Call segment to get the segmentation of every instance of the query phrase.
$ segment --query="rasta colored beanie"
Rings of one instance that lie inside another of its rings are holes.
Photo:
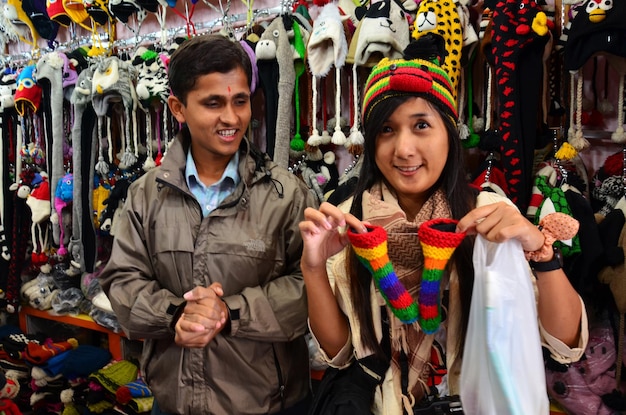
[[[455,95],[449,75],[440,65],[442,53],[439,48],[438,39],[427,35],[409,45],[405,51],[414,54],[426,53],[426,49],[419,49],[423,47],[428,48],[430,43],[433,47],[430,59],[395,59],[383,58],[372,70],[366,82],[364,92],[362,110],[363,126],[367,125],[372,109],[379,103],[388,98],[396,96],[419,96],[424,98],[438,106],[456,122],[458,118]],[[404,58],[408,58],[407,53]]]
[[[423,331],[430,334],[436,332],[441,322],[440,282],[445,268],[455,250],[465,237],[465,233],[456,233],[455,229],[458,221],[450,219],[433,219],[422,224],[418,230],[418,234],[424,257],[424,266],[420,291],[418,299],[420,315],[419,323]]]
[[[372,275],[378,289],[393,313],[399,320],[406,324],[414,323],[418,317],[418,307],[410,294],[398,278],[388,255],[387,245],[388,235],[383,227],[369,225],[367,233],[358,234],[349,229],[347,234],[358,259]]]

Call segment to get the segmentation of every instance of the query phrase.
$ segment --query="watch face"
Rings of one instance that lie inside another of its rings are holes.
[[[554,259],[558,261],[561,267],[563,267],[563,262],[564,264],[562,253],[560,249],[556,247],[553,247],[554,253]]]

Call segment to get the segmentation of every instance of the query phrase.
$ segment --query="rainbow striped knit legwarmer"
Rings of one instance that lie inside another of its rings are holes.
[[[349,229],[347,234],[358,259],[372,274],[374,281],[386,302],[396,317],[405,324],[409,324],[415,322],[418,317],[418,308],[412,297],[398,278],[388,257],[387,239],[388,239],[385,229],[379,226],[367,226],[368,233],[358,234]]]
[[[465,233],[455,233],[457,220],[440,218],[431,220],[423,223],[418,230],[418,234],[424,257],[424,266],[420,291],[418,299],[419,307],[419,323],[423,331],[429,334],[437,331],[441,322],[440,282],[445,268],[454,251],[465,237]]]

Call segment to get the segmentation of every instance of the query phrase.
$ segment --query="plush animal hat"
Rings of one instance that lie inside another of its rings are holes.
[[[61,0],[65,12],[71,21],[88,30],[91,31],[92,27],[84,23],[84,22],[89,20],[89,14],[86,9],[85,6],[81,0]]]
[[[277,164],[286,168],[289,164],[289,144],[291,140],[291,122],[293,110],[293,98],[296,74],[294,63],[294,53],[290,41],[290,35],[293,25],[290,17],[281,15],[275,18],[265,29],[256,45],[255,50],[261,83],[263,85],[266,102],[266,110],[267,152]]]
[[[28,27],[31,35],[31,39],[30,41],[24,38],[25,37],[20,37],[20,40],[30,44],[31,46],[36,47],[38,39],[41,38],[33,23],[26,13],[22,3],[20,0],[7,0],[7,3],[4,7],[4,11],[7,18],[14,21],[19,21]]]
[[[28,65],[23,68],[18,75],[17,80],[17,89],[14,98],[14,104],[17,111],[20,116],[24,116],[27,108],[32,110],[33,112],[37,112],[41,104],[42,96],[42,89],[40,85],[38,85],[34,77],[36,65]]]
[[[41,37],[50,41],[54,41],[58,33],[59,25],[56,21],[50,19],[47,11],[46,0],[22,0],[22,6],[26,14],[31,21],[36,31]]]
[[[111,56],[103,59],[96,64],[92,80],[92,103],[97,115],[101,117],[107,114],[109,103],[121,100],[124,106],[126,114],[126,145],[120,160],[119,168],[126,169],[136,163],[139,155],[136,111],[138,104],[136,89],[136,70],[130,62],[126,62],[115,56]],[[131,120],[132,122],[133,147],[131,149]]]
[[[567,34],[563,58],[564,68],[577,75],[576,79],[572,81],[570,115],[570,122],[571,126],[568,132],[568,140],[577,150],[581,150],[589,145],[582,135],[582,101],[583,79],[581,69],[590,57],[598,53],[605,54],[610,64],[619,73],[619,83],[617,119],[617,128],[611,137],[613,141],[621,143],[626,142],[626,134],[623,128],[624,121],[623,110],[624,103],[623,94],[626,71],[626,26],[624,22],[626,18],[626,4],[622,2],[614,2],[606,0],[588,0],[576,8],[577,13],[571,21],[570,29]],[[574,83],[576,87],[575,93],[573,89]]]
[[[331,140],[333,144],[344,145],[346,141],[345,135],[342,131],[340,125],[341,91],[341,81],[340,77],[341,69],[344,65],[348,48],[346,36],[342,21],[348,18],[348,16],[341,16],[337,4],[329,3],[322,7],[320,12],[314,22],[313,29],[307,47],[307,59],[310,71],[313,76],[312,83],[313,98],[312,107],[312,132],[306,143],[317,148],[321,144],[329,144],[324,142],[317,128],[317,81],[329,74],[331,67],[335,66],[335,128]]]
[[[352,35],[349,45],[346,62],[352,65],[352,104],[353,120],[346,146],[352,154],[358,155],[362,152],[363,136],[359,127],[359,104],[360,100],[359,95],[359,67],[371,68],[383,58],[396,59],[401,58],[403,51],[410,42],[410,34],[407,10],[396,0],[381,0],[370,4],[369,8],[362,7],[356,7],[351,15],[358,23]]]
[[[47,0],[47,12],[50,19],[61,26],[65,27],[69,27],[72,22],[72,20],[64,8],[62,0]]]

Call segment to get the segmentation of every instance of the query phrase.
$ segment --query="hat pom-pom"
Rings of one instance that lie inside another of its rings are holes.
[[[468,125],[462,122],[459,122],[458,126],[458,130],[460,139],[464,141],[468,139],[470,135],[470,131]]]
[[[156,167],[156,164],[152,156],[148,155],[146,159],[143,164],[142,169],[146,172]]]
[[[137,162],[137,158],[132,152],[127,150],[128,151],[125,151],[120,160],[119,167],[119,168],[123,170],[127,169],[131,167]]]
[[[578,153],[578,151],[570,143],[566,142],[564,142],[559,149],[555,154],[555,158],[562,160],[570,160],[574,158]]]
[[[346,141],[346,137],[340,127],[336,127],[331,139],[331,141],[333,144],[342,146],[345,145]]]
[[[307,159],[311,161],[318,161],[322,160],[323,156],[323,155],[319,147],[315,146],[310,146],[308,145],[305,147],[307,155]]]
[[[109,172],[109,167],[108,163],[104,161],[104,157],[100,156],[97,163],[96,162],[95,168],[96,172],[100,174],[100,176],[107,176]]]
[[[589,142],[584,138],[583,132],[580,128],[579,130],[575,131],[573,137],[568,140],[571,145],[576,149],[580,151],[588,147],[589,146]]]
[[[467,149],[472,148],[474,148],[478,146],[480,142],[480,135],[475,133],[470,133],[467,139],[463,140],[462,143],[463,147]]]
[[[331,143],[332,138],[327,130],[323,130],[322,134],[321,135],[321,144],[327,144]]]
[[[313,129],[313,130],[307,141],[308,146],[316,147],[322,144],[322,138],[317,129]]]
[[[626,140],[626,134],[623,127],[621,126],[616,129],[616,130],[611,136],[611,140],[614,142],[620,143],[624,143]]]
[[[290,143],[290,157],[293,159],[297,159],[301,157],[304,152],[305,148],[305,143],[300,134],[296,133]]]

